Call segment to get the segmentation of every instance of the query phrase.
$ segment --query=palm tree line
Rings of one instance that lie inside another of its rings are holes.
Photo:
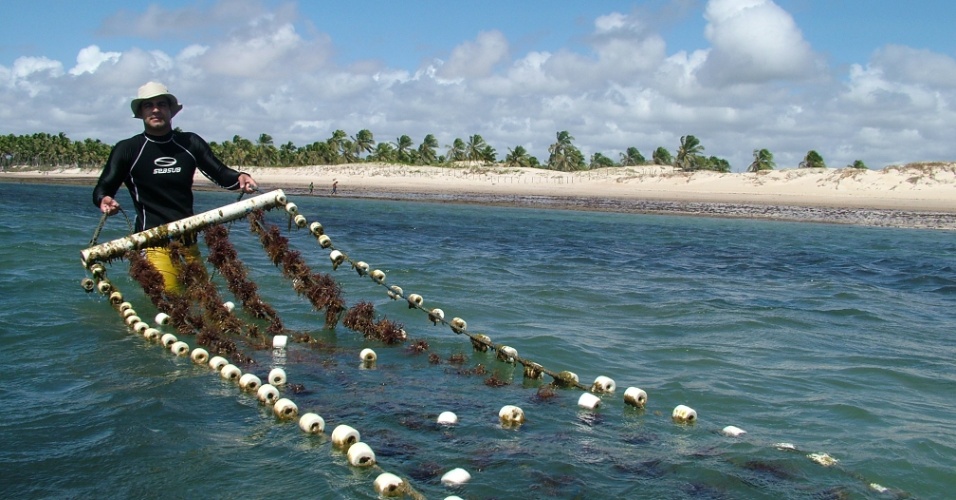
[[[588,160],[574,144],[574,137],[567,131],[557,131],[555,142],[549,146],[547,162],[543,164],[520,144],[510,149],[499,162],[497,150],[477,134],[464,139],[456,138],[439,153],[442,148],[433,134],[427,134],[417,146],[410,136],[402,135],[393,141],[377,142],[371,130],[363,129],[350,137],[344,130],[335,130],[329,138],[300,147],[290,142],[276,146],[272,137],[264,132],[255,142],[237,135],[223,142],[210,142],[211,149],[226,164],[240,166],[286,167],[371,162],[429,166],[452,165],[462,162],[473,162],[485,165],[498,164],[509,167],[529,167],[568,172],[610,167],[649,165],[673,166],[682,171],[706,170],[730,173],[731,167],[726,159],[704,155],[704,147],[695,135],[683,135],[674,155],[663,146],[654,149],[649,162],[636,147],[627,147],[616,160],[596,151]],[[71,140],[62,132],[56,135],[37,133],[30,135],[0,135],[0,167],[20,166],[26,168],[65,167],[97,168],[106,163],[112,147],[97,139]],[[768,149],[755,149],[748,173],[775,169],[773,155]],[[826,164],[818,152],[811,150],[800,164],[800,168],[825,168]],[[858,160],[847,167],[866,168],[862,161]]]

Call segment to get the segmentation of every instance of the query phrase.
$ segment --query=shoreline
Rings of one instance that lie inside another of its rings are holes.
[[[926,164],[891,167],[878,171],[859,171],[852,169],[811,169],[781,170],[752,173],[680,172],[661,166],[623,167],[571,173],[495,166],[433,167],[375,164],[275,168],[253,167],[240,169],[253,175],[263,191],[280,188],[296,196],[333,197],[329,192],[332,181],[339,181],[338,197],[347,198],[520,207],[525,208],[713,217],[843,224],[880,227],[956,230],[956,164]],[[69,168],[49,171],[0,172],[0,182],[83,185],[94,186],[99,171]],[[195,190],[218,190],[199,173],[195,183]],[[316,185],[313,194],[309,195],[309,183]]]

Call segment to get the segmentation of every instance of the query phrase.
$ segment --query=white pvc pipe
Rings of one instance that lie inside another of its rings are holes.
[[[238,201],[234,203],[163,225],[119,239],[85,249],[81,251],[81,261],[84,267],[88,268],[98,261],[103,261],[118,257],[130,250],[136,250],[165,243],[170,239],[189,233],[193,233],[211,225],[227,222],[241,218],[258,209],[270,209],[284,204],[278,200],[285,200],[285,196],[281,189]]]

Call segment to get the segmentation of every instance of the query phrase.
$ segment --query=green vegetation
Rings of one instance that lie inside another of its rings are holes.
[[[210,142],[211,150],[228,165],[245,166],[282,167],[370,162],[397,163],[409,165],[450,165],[456,162],[469,162],[487,165],[498,164],[509,167],[533,167],[567,172],[603,168],[636,166],[649,164],[671,166],[687,172],[702,170],[729,172],[732,167],[726,159],[704,156],[705,147],[695,135],[682,136],[674,157],[664,146],[656,147],[649,163],[637,147],[628,147],[616,160],[599,151],[592,153],[588,161],[574,142],[574,137],[567,131],[557,131],[555,141],[548,149],[549,157],[544,165],[521,145],[510,148],[504,158],[499,161],[497,151],[476,133],[467,139],[455,138],[443,156],[439,154],[439,144],[434,134],[427,134],[418,146],[409,135],[401,135],[392,142],[377,142],[369,129],[361,129],[352,137],[342,130],[335,130],[329,138],[299,147],[291,142],[276,146],[271,135],[262,133],[255,142],[237,135],[221,143]],[[44,169],[73,167],[86,168],[100,168],[107,160],[112,146],[93,139],[72,142],[63,132],[56,135],[37,133],[30,135],[0,135],[0,168]],[[772,153],[766,149],[754,149],[754,162],[747,168],[749,172],[775,169]],[[800,164],[800,168],[826,168],[822,156],[811,149]],[[866,164],[857,159],[849,168],[866,169]]]

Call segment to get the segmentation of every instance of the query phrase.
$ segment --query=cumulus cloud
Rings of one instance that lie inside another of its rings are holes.
[[[719,85],[727,85],[737,83],[760,83],[775,80],[800,80],[814,77],[823,69],[822,62],[814,53],[790,14],[770,0],[711,0],[707,5],[704,16],[708,22],[704,33],[712,45],[708,60],[700,71],[701,79]]]
[[[498,31],[480,32],[475,40],[463,43],[453,49],[450,58],[440,67],[439,76],[450,79],[483,77],[491,73],[495,66],[506,59],[508,55],[508,42],[502,33]]]
[[[120,57],[122,53],[116,52],[102,52],[98,46],[93,45],[80,50],[77,56],[77,64],[70,70],[70,74],[75,75],[79,75],[85,73],[94,73],[101,64],[108,62],[115,63]]]
[[[543,161],[557,131],[568,130],[586,156],[598,151],[614,159],[627,147],[637,147],[647,158],[660,145],[673,151],[682,135],[693,134],[705,145],[707,154],[727,158],[738,171],[748,166],[753,149],[770,148],[781,168],[795,167],[810,148],[821,152],[830,165],[844,165],[860,158],[875,168],[892,162],[956,157],[946,133],[956,125],[956,61],[949,55],[897,45],[874,48],[871,58],[839,68],[826,68],[789,13],[770,0],[709,0],[703,10],[680,10],[705,21],[700,45],[669,49],[660,18],[642,11],[608,12],[582,24],[584,32],[568,34],[565,45],[545,47],[510,39],[498,29],[466,34],[417,67],[396,67],[385,61],[338,61],[336,40],[311,27],[291,3],[270,8],[254,0],[234,0],[175,9],[153,6],[139,12],[125,11],[105,20],[100,34],[135,38],[138,44],[108,52],[86,42],[77,48],[76,64],[66,72],[61,62],[41,57],[22,57],[0,70],[0,117],[7,133],[66,132],[72,139],[95,137],[110,142],[133,134],[137,124],[129,118],[129,101],[138,86],[149,80],[164,81],[186,106],[175,124],[216,141],[268,133],[278,142],[302,146],[327,139],[336,128],[351,134],[367,127],[378,141],[392,141],[405,133],[416,141],[434,133],[441,145],[478,133],[503,156],[508,149],[520,144]],[[179,42],[172,49],[162,41],[173,38]]]

